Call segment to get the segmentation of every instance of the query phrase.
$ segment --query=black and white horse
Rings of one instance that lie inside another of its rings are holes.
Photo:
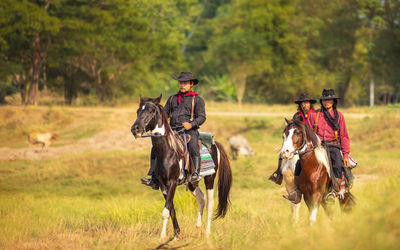
[[[156,98],[140,98],[140,103],[137,112],[137,119],[131,127],[131,131],[135,138],[147,134],[151,136],[152,144],[156,154],[156,159],[155,173],[160,184],[160,188],[165,198],[165,205],[162,214],[163,223],[160,240],[166,239],[166,226],[170,215],[173,223],[175,237],[179,234],[180,230],[176,216],[173,201],[177,185],[187,183],[189,189],[196,198],[198,203],[199,209],[196,227],[200,227],[202,223],[202,216],[205,204],[204,194],[199,187],[186,182],[186,176],[191,173],[185,173],[185,156],[178,140],[168,122],[167,114],[160,103],[161,95]],[[214,206],[214,201],[213,197],[214,191],[214,181],[218,171],[218,205],[214,219],[221,217],[222,218],[226,215],[229,203],[229,195],[232,182],[232,174],[229,161],[226,153],[221,144],[217,142],[211,146],[210,153],[215,165],[215,173],[204,177],[207,197],[207,220],[206,235],[210,235],[212,215]]]

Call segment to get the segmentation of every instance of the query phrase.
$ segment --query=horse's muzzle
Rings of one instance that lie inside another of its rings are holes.
[[[138,124],[133,124],[131,128],[131,132],[135,138],[141,137],[140,128]]]
[[[289,159],[293,158],[294,154],[295,153],[291,152],[287,149],[286,150],[282,150],[281,153],[281,157],[284,159]]]

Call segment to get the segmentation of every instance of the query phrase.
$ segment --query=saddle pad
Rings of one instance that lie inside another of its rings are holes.
[[[211,147],[214,143],[215,145],[214,138],[213,134],[204,132],[200,132],[199,135],[200,139],[203,145],[204,144],[207,148],[211,148]]]
[[[208,148],[204,145],[202,143],[202,147],[200,150],[201,163],[200,170],[200,176],[204,176],[211,175],[215,173],[215,165],[211,155],[210,154]]]

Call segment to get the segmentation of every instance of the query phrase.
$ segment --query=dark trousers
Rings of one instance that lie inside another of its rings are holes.
[[[200,157],[199,137],[199,133],[198,130],[190,130],[185,132],[187,133],[185,134],[189,134],[191,138],[188,144],[188,150],[190,155],[192,159],[195,157]]]
[[[198,130],[188,130],[190,131],[185,131],[186,134],[190,135],[191,138],[187,146],[189,154],[192,159],[195,157],[200,157],[200,153],[199,140],[199,134]],[[154,148],[152,148],[151,153],[151,161],[155,161],[156,157]],[[150,175],[153,171],[152,167],[149,172]]]
[[[337,178],[342,178],[342,172],[345,172],[345,176],[349,182],[352,182],[353,178],[353,176],[350,170],[344,167],[343,158],[340,152],[340,150],[339,146],[333,145],[328,145],[328,148],[331,162],[333,171],[333,175]],[[301,172],[301,168],[300,161],[297,161],[295,171],[295,176],[299,176]]]

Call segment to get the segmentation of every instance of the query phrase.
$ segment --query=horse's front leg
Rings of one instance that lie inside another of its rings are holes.
[[[316,222],[318,210],[319,206],[321,202],[319,195],[314,193],[313,195],[304,195],[304,199],[308,207],[310,213],[309,220],[311,225],[312,225]]]
[[[170,181],[169,185],[167,185],[167,194],[163,194],[166,201],[165,206],[162,213],[163,225],[162,230],[160,235],[160,239],[161,241],[165,240],[166,236],[166,228],[169,217],[171,215],[173,223],[175,236],[179,234],[180,230],[176,217],[173,201],[174,196],[177,184],[176,185],[176,181]]]

